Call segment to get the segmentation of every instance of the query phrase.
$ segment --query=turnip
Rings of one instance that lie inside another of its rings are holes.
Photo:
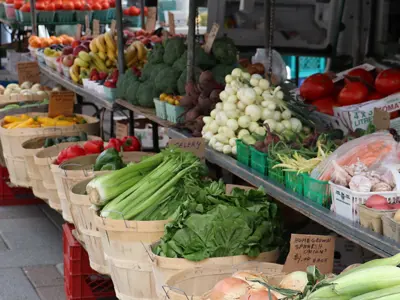
[[[210,112],[210,117],[214,119],[216,118],[216,115],[218,111],[219,110],[215,109]]]
[[[230,119],[237,119],[239,116],[239,112],[236,108],[235,110],[227,111],[226,112],[227,117]]]
[[[219,110],[219,111],[223,110],[223,103],[217,103],[215,107],[215,109]]]
[[[223,104],[223,109],[226,113],[228,111],[232,111],[236,110],[236,105],[233,103],[227,102]]]
[[[208,127],[210,132],[214,134],[218,132],[219,127],[216,121],[214,119],[209,125]]]
[[[233,130],[234,131],[236,131],[239,127],[238,122],[234,119],[229,119],[226,124],[226,126]]]
[[[235,95],[230,95],[226,100],[226,102],[236,104],[238,100],[238,97]]]
[[[263,91],[260,87],[256,86],[255,88],[254,86],[254,92],[255,90],[256,94],[261,96],[263,92]]]
[[[210,141],[214,136],[212,132],[209,131],[204,134],[202,134],[203,138],[208,141]]]
[[[251,122],[248,128],[249,131],[252,132],[252,133],[256,131],[256,130],[259,126],[257,122]]]
[[[232,147],[229,145],[224,145],[222,151],[224,154],[231,154],[232,152]]]
[[[284,131],[285,129],[285,128],[282,123],[277,122],[275,128],[275,132],[280,133]]]
[[[301,132],[302,128],[302,123],[296,118],[291,118],[290,121],[291,122],[292,130],[293,132],[297,133]]]
[[[252,119],[248,116],[247,115],[239,117],[238,121],[238,125],[242,128],[248,128],[250,124],[251,120]]]
[[[290,130],[292,129],[291,122],[288,120],[285,120],[281,121],[281,123],[285,128]]]
[[[245,110],[245,114],[251,117],[251,121],[257,122],[261,117],[261,112],[262,114],[260,107],[254,104],[250,105],[248,105]]]
[[[241,111],[244,111],[246,107],[246,106],[243,102],[239,101],[237,104],[237,108]]]
[[[282,112],[282,118],[285,120],[290,120],[290,119],[292,115],[290,110],[286,110]]]
[[[268,119],[264,121],[264,124],[268,124],[269,128],[273,131],[274,131],[278,123],[273,119]]]
[[[243,72],[242,71],[240,68],[236,68],[232,71],[231,75],[234,77],[239,78],[241,77]]]
[[[264,79],[260,79],[259,82],[258,86],[262,89],[265,90],[267,90],[268,89],[270,85],[268,81],[269,80]]]
[[[204,116],[206,117],[203,117],[203,122],[206,124],[210,124],[213,120],[213,118],[208,116]]]
[[[273,117],[274,120],[276,121],[280,121],[281,119],[281,113],[279,111],[275,111]]]
[[[263,108],[262,110],[261,119],[263,120],[272,119],[274,114],[274,112],[269,110],[268,108]]]
[[[230,139],[229,140],[229,145],[232,147],[236,146],[236,142],[237,138],[232,138]]]
[[[241,129],[238,134],[238,138],[241,139],[243,136],[251,134],[250,133],[249,131],[245,129]]]
[[[232,153],[233,155],[237,155],[237,146],[236,145],[232,147]]]
[[[225,77],[225,81],[228,85],[231,81],[232,83],[233,77],[230,75],[226,75]]]
[[[242,77],[243,79],[248,81],[249,79],[250,81],[251,75],[251,74],[247,72],[243,72],[242,75]]]
[[[266,129],[263,127],[258,127],[255,131],[255,133],[262,136],[266,135]]]
[[[242,94],[240,94],[240,96],[239,100],[245,104],[245,105],[249,105],[253,104],[256,100],[256,93],[254,90],[254,89],[247,87],[248,88],[243,88],[239,89],[242,90]],[[238,96],[239,98],[239,95]]]
[[[222,101],[226,101],[227,98],[228,100],[228,96],[229,96],[226,91],[222,91],[219,95],[220,100]]]

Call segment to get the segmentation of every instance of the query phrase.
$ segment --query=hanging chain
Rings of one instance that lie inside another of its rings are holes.
[[[270,11],[269,10],[270,21],[269,28],[269,32],[268,41],[269,39],[267,52],[268,54],[268,62],[269,66],[268,73],[269,80],[271,81],[272,77],[272,54],[273,40],[274,34],[275,14],[275,0],[269,0],[270,2],[270,7],[269,5]]]

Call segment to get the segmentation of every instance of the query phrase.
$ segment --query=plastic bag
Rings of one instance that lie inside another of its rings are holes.
[[[286,81],[287,77],[286,65],[282,57],[277,51],[273,50],[272,51],[272,73],[280,78],[281,82]],[[257,48],[256,54],[252,57],[252,64],[258,63],[262,63],[263,64],[266,71],[270,70],[269,69],[269,60],[266,54],[266,52],[264,48]]]
[[[311,172],[311,177],[315,179],[326,181],[330,180],[334,170],[333,163],[334,160],[340,166],[348,166],[357,163],[358,159],[370,169],[377,169],[381,166],[385,165],[391,165],[400,163],[398,143],[393,138],[391,134],[387,132],[377,132],[348,142],[341,146]]]

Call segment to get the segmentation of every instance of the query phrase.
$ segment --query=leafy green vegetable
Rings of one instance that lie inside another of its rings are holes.
[[[154,46],[154,47],[150,53],[148,58],[148,62],[152,64],[158,64],[163,63],[164,48],[162,44],[158,43]]]
[[[137,105],[138,103],[138,99],[137,95],[139,87],[141,83],[138,81],[133,81],[130,85],[127,90],[126,100],[130,103],[134,105]]]
[[[152,80],[155,84],[155,80],[158,74],[165,69],[170,69],[170,66],[166,65],[168,64],[160,63],[160,64],[154,65],[152,69],[152,70],[149,81],[150,80]]]
[[[154,103],[153,99],[158,96],[157,92],[154,85],[151,81],[148,81],[141,83],[139,87],[136,95],[137,97],[138,104],[143,107],[150,107],[148,108],[154,107]]]
[[[226,195],[224,185],[220,183],[213,182],[207,187],[191,188],[189,198],[180,208],[179,214],[172,223],[166,224],[165,234],[160,243],[154,250],[157,255],[184,258],[194,261],[199,261],[207,258],[247,254],[254,257],[265,251],[273,250],[281,244],[281,225],[276,204],[268,202],[265,193],[261,190],[254,190],[246,191],[239,189],[234,189],[231,195]]]
[[[142,82],[150,79],[151,75],[154,65],[155,64],[150,63],[146,63],[143,68],[141,73],[141,77],[140,78]]]
[[[222,38],[217,38],[214,42],[212,48],[212,52],[219,63],[227,65],[231,65],[236,63],[237,61],[237,50],[233,40],[227,37],[220,37]]]
[[[185,51],[182,56],[173,63],[172,68],[178,71],[183,72],[185,69],[186,71],[187,63],[187,51]]]
[[[177,82],[179,78],[180,74],[180,72],[175,70],[174,69],[169,67],[170,68],[165,68],[159,72],[155,79],[155,85],[157,92],[161,93],[174,94],[177,92]]]
[[[195,49],[195,65],[199,67],[204,70],[208,70],[215,66],[216,65],[216,61],[213,55],[211,54],[207,54],[202,47],[198,44],[196,44]]]
[[[172,66],[176,60],[177,60],[182,56],[186,49],[185,42],[184,38],[179,38],[178,37],[174,38],[168,39],[168,42],[166,42],[165,46],[163,59],[165,63]]]

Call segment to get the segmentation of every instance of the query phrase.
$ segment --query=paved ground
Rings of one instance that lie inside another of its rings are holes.
[[[25,206],[10,206],[0,207],[0,300],[65,300],[63,280],[63,275],[57,270],[56,265],[63,262],[62,235],[61,226],[63,222],[62,218],[45,204],[41,205]]]

